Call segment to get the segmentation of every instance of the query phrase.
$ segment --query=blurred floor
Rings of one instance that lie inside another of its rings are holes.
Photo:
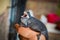
[[[59,31],[55,29],[56,25],[57,24],[48,23],[46,26],[48,30],[49,34],[49,40],[60,40],[60,31]]]
[[[53,33],[49,33],[49,40],[60,40],[60,34]]]

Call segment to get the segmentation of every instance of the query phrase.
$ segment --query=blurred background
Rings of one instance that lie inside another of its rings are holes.
[[[20,17],[23,13],[24,10],[32,10],[34,15],[36,19],[37,18],[39,20],[41,20],[45,24],[48,30],[48,34],[49,34],[49,40],[60,40],[60,0],[0,0],[0,40],[8,40],[8,38],[11,40],[19,40],[17,39],[17,35],[15,31],[14,26],[15,23],[20,23]],[[8,35],[12,35],[10,36],[10,39]],[[17,22],[16,20],[18,20]],[[12,36],[13,35],[13,36]]]

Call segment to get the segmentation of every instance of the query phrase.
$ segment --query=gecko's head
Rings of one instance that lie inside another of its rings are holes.
[[[27,20],[31,17],[29,15],[30,14],[33,18],[34,16],[32,10],[28,10],[27,12],[25,10],[24,13],[21,17],[21,22],[25,24],[26,26],[27,24]],[[28,15],[28,12],[30,12],[29,13]]]

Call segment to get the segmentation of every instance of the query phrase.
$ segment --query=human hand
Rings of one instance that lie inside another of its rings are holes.
[[[39,33],[34,31],[29,28],[22,27],[21,25],[17,24],[15,24],[16,29],[19,34],[20,35],[26,38],[34,37],[32,36],[34,35],[35,36],[39,34]]]

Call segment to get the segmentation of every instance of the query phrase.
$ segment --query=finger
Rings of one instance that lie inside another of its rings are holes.
[[[19,30],[17,29],[21,26],[19,24],[15,24],[16,31],[17,30]]]

